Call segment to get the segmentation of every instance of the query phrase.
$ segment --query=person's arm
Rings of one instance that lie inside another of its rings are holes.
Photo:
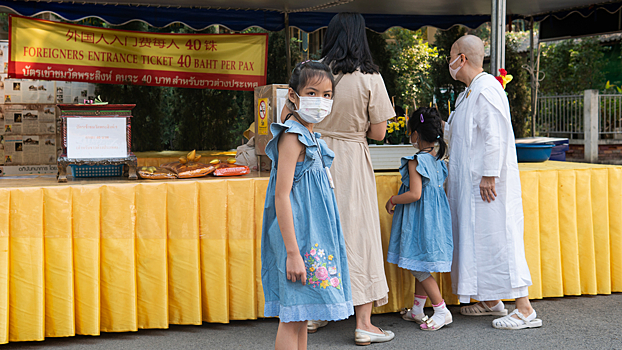
[[[370,80],[367,110],[369,117],[369,121],[370,125],[367,131],[367,137],[371,139],[380,141],[384,139],[386,135],[387,121],[391,118],[395,117],[395,112],[393,108],[383,80],[380,74],[372,74],[368,76]]]
[[[293,182],[297,159],[302,151],[304,151],[304,147],[298,140],[298,135],[291,133],[284,133],[281,137],[278,144],[279,155],[275,191],[275,206],[277,219],[286,249],[287,254],[286,269],[287,279],[293,282],[301,281],[304,286],[306,283],[306,269],[297,243],[290,198],[290,194]]]
[[[480,194],[483,200],[490,203],[495,200],[497,195],[495,185],[495,179],[500,176],[502,164],[501,163],[502,159],[501,152],[502,148],[501,131],[503,128],[503,116],[500,111],[493,106],[482,93],[479,98],[478,103],[479,111],[476,122],[481,130],[485,141],[483,161],[484,163],[482,177],[480,184]]]
[[[421,197],[422,189],[422,178],[420,174],[416,171],[417,163],[417,159],[408,161],[409,181],[409,191],[405,192],[400,195],[396,195],[391,197],[387,202],[385,206],[388,213],[393,215],[394,211],[395,204],[406,204],[418,201]]]
[[[371,124],[367,132],[367,137],[374,140],[381,141],[385,138],[386,133],[387,123],[386,121],[383,122],[375,124]]]

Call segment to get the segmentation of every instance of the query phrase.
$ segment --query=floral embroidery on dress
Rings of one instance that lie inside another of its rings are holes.
[[[331,287],[338,289],[341,289],[341,276],[335,263],[333,260],[333,255],[326,256],[325,251],[319,248],[319,244],[316,243],[310,251],[304,254],[305,260],[305,266],[307,270],[308,284],[315,288],[318,287],[325,289]]]

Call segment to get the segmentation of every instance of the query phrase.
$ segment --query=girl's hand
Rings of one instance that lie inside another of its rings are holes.
[[[391,203],[391,197],[387,202],[385,206],[386,210],[387,210],[388,214],[392,215],[394,214],[394,210],[395,206]]]
[[[293,282],[301,281],[303,285],[306,285],[306,269],[302,257],[299,252],[292,254],[288,254],[286,262],[286,269],[287,279]]]

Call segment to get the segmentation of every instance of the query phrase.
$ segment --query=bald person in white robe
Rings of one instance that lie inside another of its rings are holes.
[[[523,217],[520,180],[508,100],[501,84],[491,75],[483,72],[484,44],[477,36],[467,35],[455,41],[450,52],[449,69],[453,78],[467,84],[466,90],[458,96],[455,109],[445,126],[445,136],[450,146],[449,171],[447,187],[452,219],[454,246],[453,262],[451,275],[453,292],[458,295],[461,303],[470,303],[471,299],[479,300],[477,304],[462,306],[461,314],[471,316],[504,316],[493,320],[493,327],[503,329],[518,329],[538,327],[542,325],[528,299],[528,287],[532,284],[529,269],[525,257],[523,235]],[[516,299],[516,309],[509,315],[501,299]]]

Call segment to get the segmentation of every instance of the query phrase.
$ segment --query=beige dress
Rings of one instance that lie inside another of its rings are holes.
[[[384,122],[395,115],[382,78],[380,74],[365,74],[357,71],[351,74],[344,75],[335,89],[334,101],[331,114],[323,121],[315,126],[314,131],[321,133],[329,148],[335,152],[335,158],[330,170],[335,184],[335,193],[345,240],[351,280],[352,298],[355,306],[375,302],[376,307],[388,303],[388,287],[384,270],[384,266],[375,177],[366,138],[366,133],[370,125]]]

